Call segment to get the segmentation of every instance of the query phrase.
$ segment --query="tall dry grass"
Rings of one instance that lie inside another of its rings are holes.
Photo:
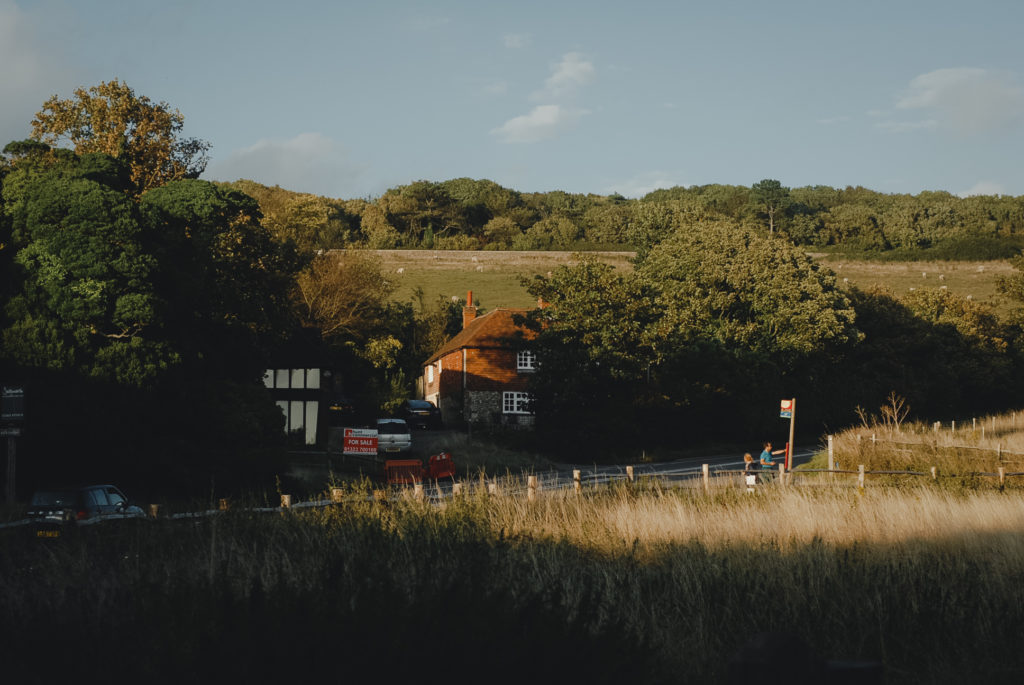
[[[56,546],[32,540],[0,539],[0,656],[9,672],[37,683],[39,658],[60,645],[62,660],[48,662],[45,674],[53,683],[85,667],[117,663],[123,676],[162,682],[331,677],[368,670],[385,681],[430,677],[451,682],[519,682],[527,671],[533,679],[596,682],[721,682],[738,647],[755,633],[797,633],[822,657],[878,660],[885,664],[887,683],[1019,682],[1024,675],[1024,655],[1017,644],[1024,628],[1024,497],[1015,492],[951,490],[931,487],[849,489],[761,487],[754,495],[733,487],[668,490],[643,482],[576,494],[543,490],[533,503],[520,494],[494,497],[475,491],[440,506],[405,498],[380,503],[361,496],[335,507],[259,515],[236,509],[211,519],[184,522],[145,521],[121,530],[96,528]]]
[[[1007,473],[1024,472],[1024,412],[1012,412],[940,423],[910,422],[897,426],[875,422],[845,431],[833,437],[835,459],[843,469],[855,469],[862,463],[870,470],[929,470],[933,465],[946,474],[996,473],[1001,466]],[[822,465],[820,457],[816,465]]]

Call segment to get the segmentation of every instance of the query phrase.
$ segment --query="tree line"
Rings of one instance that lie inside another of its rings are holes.
[[[1024,197],[996,196],[958,197],[947,192],[929,191],[915,195],[881,193],[860,187],[834,188],[826,186],[788,188],[771,178],[746,186],[713,184],[657,190],[635,200],[616,195],[575,194],[558,191],[539,193],[518,192],[487,180],[461,178],[438,182],[419,181],[390,189],[375,199],[333,199],[240,180],[228,185],[258,199],[269,229],[309,251],[359,247],[376,248],[490,250],[643,249],[676,230],[707,220],[728,220],[744,228],[782,236],[794,244],[817,250],[831,250],[894,259],[1008,259],[1024,245]]]

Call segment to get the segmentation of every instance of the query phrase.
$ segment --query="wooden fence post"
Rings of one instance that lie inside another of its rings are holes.
[[[1003,491],[1005,487],[1005,482],[1006,478],[1005,469],[1004,467],[998,467],[998,473],[999,487],[1000,491]]]
[[[861,464],[858,469],[857,487],[861,490],[863,490],[865,486],[865,465]]]
[[[220,498],[218,504],[218,511],[227,511],[230,507],[228,499],[224,498]]]
[[[976,417],[974,418],[972,418],[972,430],[977,430],[977,421]]]
[[[834,482],[834,471],[835,467],[834,452],[834,444],[833,435],[828,435],[828,468],[830,481]]]
[[[487,488],[488,494],[495,496],[498,494],[498,486],[496,480],[495,481],[487,483]]]
[[[702,466],[703,486],[706,493],[710,492],[710,469],[709,464],[704,463]]]
[[[951,420],[951,433],[955,433],[956,431],[956,423],[954,419],[952,422]]]
[[[292,498],[290,494],[283,494],[280,496],[281,502],[281,508],[290,508],[292,505]]]
[[[423,501],[424,497],[424,487],[422,483],[414,483],[413,496],[416,501]]]
[[[634,470],[632,465],[626,465],[626,472],[627,478],[630,483],[634,482]]]
[[[538,484],[536,475],[528,475],[528,502],[535,502],[537,495]]]
[[[787,475],[785,471],[785,466],[782,462],[778,464],[779,477],[779,481],[781,486],[786,487],[786,477]]]
[[[933,481],[937,481],[938,475],[938,471],[937,467],[933,466],[930,470]]]
[[[581,494],[581,471],[575,468],[572,473],[573,483],[573,489],[576,494]],[[631,467],[627,467],[628,470]]]
[[[159,504],[150,504],[148,508],[149,516],[153,518],[158,518],[159,514]]]
[[[875,446],[876,442],[876,434],[874,433],[872,433],[871,442],[872,440],[872,445]]]
[[[461,482],[453,483],[452,490],[452,494],[454,498],[461,495],[463,491],[463,485]]]
[[[332,487],[330,491],[332,503],[341,503],[343,498],[343,489],[339,487]]]
[[[1001,443],[997,443],[997,459],[1001,460]]]

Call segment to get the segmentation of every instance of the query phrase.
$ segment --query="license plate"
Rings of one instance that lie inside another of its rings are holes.
[[[36,530],[36,536],[40,538],[60,538],[60,530]]]
[[[399,452],[400,448],[391,446],[393,447],[387,447],[385,451],[388,452]]]

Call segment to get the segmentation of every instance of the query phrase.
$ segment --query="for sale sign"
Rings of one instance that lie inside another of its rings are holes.
[[[793,407],[794,401],[791,399],[783,399],[780,403],[780,418],[792,418],[793,414]]]
[[[343,442],[343,454],[348,455],[371,455],[376,456],[378,447],[378,433],[376,429],[367,429],[345,428]]]

